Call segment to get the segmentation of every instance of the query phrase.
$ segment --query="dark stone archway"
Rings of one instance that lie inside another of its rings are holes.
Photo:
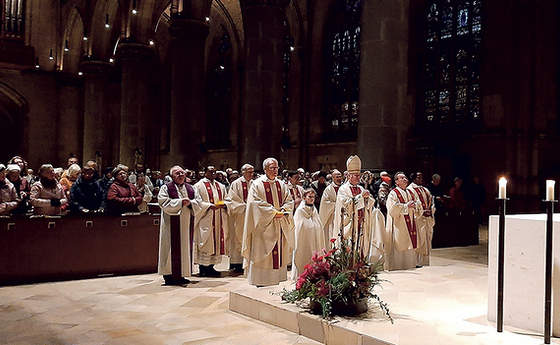
[[[25,118],[29,112],[29,108],[27,100],[15,90],[5,84],[0,82],[0,162],[6,162],[15,155],[23,155],[25,149],[24,145],[27,141],[27,136],[24,129]]]

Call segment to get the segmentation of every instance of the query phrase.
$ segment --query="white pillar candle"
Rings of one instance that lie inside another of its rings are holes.
[[[499,180],[499,188],[498,199],[506,199],[506,190],[507,180],[505,177],[501,177]]]
[[[553,180],[547,180],[546,183],[546,201],[550,201],[554,200],[554,194],[555,181]]]

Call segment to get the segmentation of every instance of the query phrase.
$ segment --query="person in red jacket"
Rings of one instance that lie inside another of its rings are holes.
[[[139,212],[138,206],[142,203],[142,196],[135,185],[128,181],[128,167],[124,165],[120,164],[113,170],[113,176],[116,178],[114,182],[110,187],[107,193],[107,209],[110,214],[121,214],[131,212]]]

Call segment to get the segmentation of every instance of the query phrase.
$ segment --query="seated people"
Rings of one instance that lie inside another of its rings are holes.
[[[43,164],[39,169],[39,181],[32,185],[30,195],[30,201],[34,208],[33,214],[56,215],[60,214],[62,205],[66,205],[68,201],[62,186],[58,182],[55,178],[55,174],[53,166],[50,164]]]
[[[31,207],[29,201],[30,189],[30,185],[28,182],[28,180],[21,175],[21,169],[20,165],[16,164],[8,164],[6,170],[6,179],[10,181],[13,185],[16,191],[17,197],[19,201],[17,207],[10,213],[15,214],[24,214],[31,210]]]
[[[124,165],[120,164],[113,170],[113,175],[115,179],[114,183],[111,184],[107,193],[107,209],[109,213],[118,215],[129,212],[139,212],[138,206],[142,203],[142,196],[134,184],[128,182],[128,167]]]
[[[87,213],[91,211],[103,212],[105,209],[105,194],[98,181],[94,178],[95,174],[95,169],[91,166],[85,166],[82,171],[82,174],[78,177],[76,181],[72,186],[70,192],[70,211],[77,213]]]
[[[6,166],[0,163],[0,215],[9,215],[18,205],[17,195],[14,186],[6,177]]]

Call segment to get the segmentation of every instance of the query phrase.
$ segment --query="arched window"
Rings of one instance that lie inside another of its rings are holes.
[[[3,0],[2,12],[3,18],[1,37],[5,40],[20,41],[24,41],[25,17],[25,0]]]
[[[426,45],[423,75],[423,84],[420,97],[422,105],[419,109],[418,119],[420,124],[455,123],[477,122],[481,115],[479,51],[481,42],[482,26],[481,14],[482,4],[480,0],[430,0],[426,18]]]
[[[359,105],[359,81],[360,51],[359,42],[361,29],[360,24],[361,0],[356,0],[337,1],[337,15],[334,33],[330,37],[331,68],[330,75],[330,85],[327,99],[330,104],[328,111],[330,132],[334,135],[329,139],[355,140],[357,136]]]
[[[210,66],[208,77],[208,84],[209,100],[207,109],[208,113],[207,130],[207,147],[210,149],[221,149],[231,147],[230,130],[231,89],[233,67],[232,56],[232,44],[230,36],[223,26],[210,54],[213,58],[213,62]]]

